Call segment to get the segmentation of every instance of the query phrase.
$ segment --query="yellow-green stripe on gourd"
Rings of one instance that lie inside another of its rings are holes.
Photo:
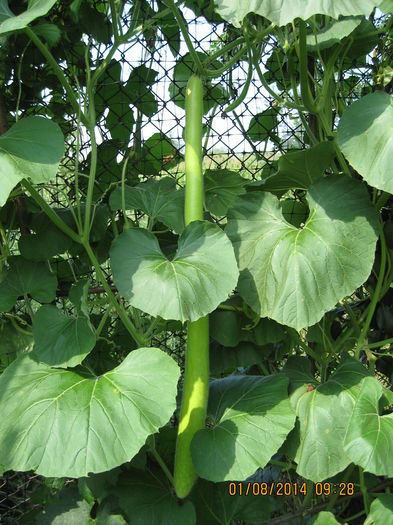
[[[187,343],[183,392],[176,447],[174,475],[174,485],[177,496],[182,499],[189,494],[197,477],[191,458],[190,447],[192,439],[196,432],[204,427],[207,407],[209,374],[209,331],[208,316],[193,322],[189,322],[187,332]],[[195,220],[203,220],[203,187],[202,164],[202,116],[203,92],[201,79],[194,75],[189,80],[186,93],[185,162],[186,185],[185,198],[185,226]]]

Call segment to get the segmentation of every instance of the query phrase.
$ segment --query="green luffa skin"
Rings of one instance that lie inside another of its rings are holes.
[[[174,474],[174,485],[178,498],[184,498],[189,494],[197,477],[191,458],[190,445],[193,437],[198,430],[204,428],[207,406],[209,379],[209,324],[207,316],[188,324],[187,343],[183,395],[179,423],[176,450]],[[185,162],[186,183],[185,202],[185,226],[195,220],[203,220],[203,186],[202,163],[202,116],[203,92],[201,79],[193,75],[188,82],[186,95]]]

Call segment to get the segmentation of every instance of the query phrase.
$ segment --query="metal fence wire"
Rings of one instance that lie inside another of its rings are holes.
[[[182,161],[183,143],[184,111],[171,101],[175,66],[178,61],[160,28],[154,27],[133,41],[119,48],[97,93],[103,88],[110,107],[102,113],[97,127],[98,163],[96,194],[99,201],[106,202],[111,190],[119,182],[121,174],[121,159],[130,147],[143,154],[138,157],[140,176],[141,181],[150,176],[169,176],[177,179],[183,175],[184,165]],[[248,94],[236,111],[225,114],[222,93],[229,93],[232,97],[239,93],[247,77],[248,63],[241,61],[215,81],[214,86],[207,95],[213,108],[205,119],[206,131],[204,149],[204,168],[209,169],[225,169],[237,171],[245,178],[257,180],[270,174],[279,156],[293,148],[301,149],[307,146],[304,129],[295,111],[279,106],[262,86],[257,75],[253,74]],[[42,485],[42,478],[32,473],[8,472],[0,480],[0,525],[14,525],[28,521],[29,512],[36,507],[35,495]],[[78,120],[77,115],[67,115],[63,123],[63,129],[66,133],[66,152],[57,179],[46,185],[43,194],[52,206],[60,208],[74,204],[75,193],[70,181],[75,171]],[[203,16],[197,17],[190,9],[184,8],[182,13],[187,22],[191,40],[197,51],[208,52],[230,38],[230,27],[223,23],[210,23]],[[376,64],[382,52],[382,44],[377,44],[373,53],[361,67],[357,64],[347,72],[352,79],[347,94],[347,102],[355,100],[375,86]],[[255,144],[246,137],[245,131],[254,115],[269,108],[275,111],[278,119],[277,137],[273,136],[261,147],[261,143]],[[163,348],[182,364],[185,340],[183,328],[175,323],[166,324],[153,341],[154,345]],[[278,44],[272,37],[264,49],[262,63],[272,87],[279,96],[283,94],[282,78],[286,66],[274,60]],[[46,90],[30,101],[28,114],[45,113],[45,108],[53,109],[56,104],[64,104],[53,91]],[[91,147],[88,135],[82,129],[80,133],[79,169],[81,192],[85,190],[83,174],[88,173]],[[112,348],[120,361],[125,340],[128,348],[131,342],[115,321],[105,329],[109,339],[113,333]],[[100,317],[100,286],[90,274],[92,303],[92,319]],[[0,332],[0,356],[3,368],[15,357],[16,348],[7,343]],[[92,39],[90,43],[92,60],[101,62],[107,55],[110,45]],[[297,205],[303,201],[303,192],[296,192],[287,212],[295,221],[296,214],[304,215],[304,209]],[[72,253],[57,263],[71,270],[82,263],[77,254]],[[134,104],[131,114],[124,85],[133,74]],[[69,2],[58,2],[52,11],[60,20]],[[76,88],[77,82],[68,63],[61,63],[64,73]],[[107,349],[105,342],[94,351],[104,362]],[[67,303],[60,290],[57,304],[67,309]],[[179,39],[180,56],[187,54],[185,42]],[[76,62],[80,59],[80,49],[69,49]],[[129,27],[131,13],[127,12],[123,20],[124,27]],[[151,107],[147,114],[138,109],[148,101]],[[143,214],[135,213],[135,220],[143,225]],[[149,12],[142,10],[140,24],[149,16]],[[373,23],[377,26],[383,23],[383,18],[374,18]],[[100,1],[96,1],[94,5],[98,12]],[[19,311],[23,317],[23,302]],[[131,139],[125,136],[128,128]],[[82,40],[87,44],[88,40],[85,35]],[[151,5],[157,9],[156,0]],[[15,107],[16,100],[9,105]]]

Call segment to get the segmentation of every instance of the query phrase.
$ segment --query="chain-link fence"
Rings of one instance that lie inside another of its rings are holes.
[[[97,88],[97,104],[103,89],[109,106],[100,114],[97,131],[98,157],[96,196],[99,202],[106,203],[111,190],[120,182],[121,162],[131,147],[135,152],[135,164],[129,166],[136,183],[149,177],[170,176],[180,183],[184,174],[183,151],[184,111],[171,100],[176,89],[174,71],[179,58],[174,56],[174,45],[179,51],[179,56],[184,56],[188,50],[182,38],[170,40],[156,25],[131,42],[121,46],[115,54],[104,80]],[[249,180],[258,180],[270,174],[280,155],[294,148],[303,149],[308,143],[298,112],[279,105],[261,84],[257,75],[253,72],[248,94],[235,111],[225,113],[226,99],[236,97],[246,81],[249,64],[241,60],[230,70],[215,80],[209,93],[211,108],[205,119],[204,158],[204,169],[234,170]],[[79,149],[79,182],[81,192],[85,191],[91,148],[88,135],[80,125],[78,138],[78,115],[65,116],[62,127],[67,139],[66,154],[57,179],[45,187],[44,194],[51,205],[62,208],[75,204],[75,191],[70,181],[75,174],[77,153]],[[31,473],[7,473],[0,481],[0,525],[7,525],[28,522],[28,514],[34,507],[34,494],[41,489],[43,479]],[[185,8],[182,12],[187,22],[191,40],[197,51],[208,53],[218,48],[231,38],[230,28],[223,23],[211,23]],[[375,85],[376,65],[383,49],[377,41],[374,51],[363,64],[356,63],[346,71],[346,102],[356,99]],[[271,87],[279,97],[289,96],[284,88],[287,64],[280,62],[279,43],[272,38],[264,46],[262,54],[262,66]],[[177,323],[167,323],[151,342],[166,350],[182,364],[185,340],[183,328]],[[254,115],[269,109],[274,111],[279,123],[273,134],[262,144],[251,141],[246,132]],[[103,362],[110,343],[112,352],[120,361],[125,340],[128,348],[131,342],[116,320],[106,328],[107,339],[95,350]],[[103,291],[86,269],[86,277],[91,277],[90,290],[92,320],[101,318],[100,297]],[[64,103],[48,90],[30,102],[41,113]],[[70,253],[57,263],[63,267],[58,273],[80,274],[81,259],[77,253]],[[12,346],[1,333],[0,343],[4,345],[0,355],[4,368],[13,358],[20,341]],[[111,44],[89,42],[93,62],[98,63],[107,56]],[[133,74],[134,104],[130,111],[125,85]],[[71,65],[63,62],[64,72],[76,89],[79,79],[74,77]],[[59,289],[58,304],[68,307],[66,300],[67,289]],[[295,194],[290,214],[300,213],[295,203],[303,198],[302,192]],[[122,21],[124,27],[130,27],[131,8]],[[137,224],[143,224],[144,216],[136,211],[134,219]],[[76,62],[81,60],[81,49],[71,50]],[[62,17],[62,2],[54,8],[58,17]],[[141,25],[149,18],[149,12],[141,12]],[[374,18],[373,22],[377,27],[383,23],[383,18]],[[109,268],[104,268],[110,280]],[[23,310],[20,314],[23,322]]]

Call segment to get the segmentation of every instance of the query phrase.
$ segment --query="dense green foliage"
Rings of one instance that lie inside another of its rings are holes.
[[[21,2],[0,0],[0,413],[0,471],[35,471],[45,477],[37,506],[23,524],[169,525],[334,524],[347,522],[383,525],[393,522],[393,430],[393,304],[393,211],[392,0],[332,1],[268,0],[189,0],[183,3],[210,22],[226,24],[222,39],[206,54],[194,49],[178,2],[172,0],[36,1]],[[202,143],[209,127],[204,125],[220,105],[224,117],[235,111],[247,95],[253,74],[274,102],[271,107],[254,114],[244,135],[262,161],[270,143],[280,144],[280,115],[287,108],[296,113],[305,133],[305,149],[291,149],[272,161],[273,172],[261,171],[250,181],[232,169],[203,169]],[[125,81],[116,53],[125,43],[142,38],[151,54],[159,30],[177,61],[167,95],[186,112],[185,175],[163,176],[162,165],[178,166],[183,158],[167,136],[157,132],[142,142],[140,121],[159,111],[153,87],[159,74],[146,64],[133,68]],[[188,330],[184,374],[167,348],[157,348],[157,337],[172,330]],[[227,91],[217,80],[241,61],[248,61],[247,78],[241,92]],[[375,70],[371,85],[361,87],[353,101],[351,68],[364,66],[373,59]],[[55,206],[51,200],[50,184],[61,174],[67,185]],[[97,61],[93,43],[108,45],[105,57]],[[97,145],[96,130],[104,121],[108,138]],[[84,158],[79,148],[83,136],[89,137],[89,154]],[[278,43],[263,65],[264,49],[274,42]],[[180,40],[184,39],[188,53],[180,56]],[[65,168],[65,154],[73,168]]]

